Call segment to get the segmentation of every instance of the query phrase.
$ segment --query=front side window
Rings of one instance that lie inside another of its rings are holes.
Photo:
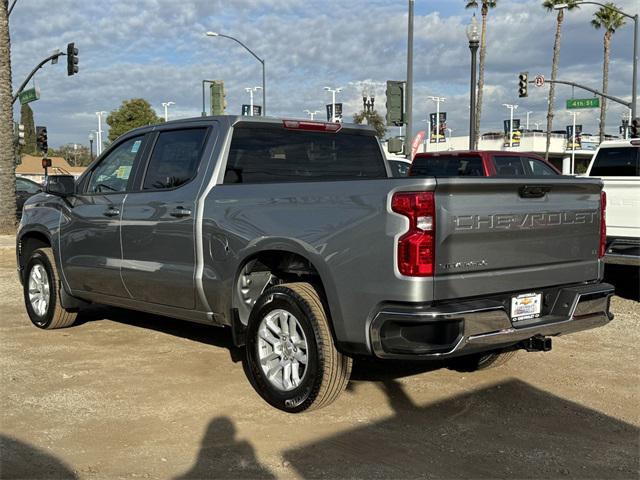
[[[494,160],[497,176],[524,176],[527,174],[522,157],[516,156],[495,156]]]
[[[206,138],[206,128],[195,128],[182,130],[168,131],[160,133],[153,149],[145,177],[143,189],[148,190],[164,189],[178,187],[190,181],[196,175]]]
[[[223,183],[244,183],[299,182],[325,180],[339,180],[373,178],[387,178],[383,157],[376,139],[372,136],[346,132],[330,133],[296,130],[287,130],[281,127],[245,126],[237,125],[234,130]]]
[[[613,148],[601,148],[598,153],[593,166],[590,172],[590,176],[600,177],[601,176],[639,176],[638,154],[640,148],[634,147],[615,147]]]
[[[135,161],[141,149],[143,137],[139,136],[130,139],[119,145],[106,156],[98,165],[92,173],[87,188],[87,193],[105,193],[122,192],[127,191],[132,169]]]

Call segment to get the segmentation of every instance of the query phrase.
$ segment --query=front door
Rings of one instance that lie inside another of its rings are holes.
[[[88,173],[89,179],[81,184],[81,192],[70,198],[71,206],[62,220],[60,235],[63,272],[71,290],[121,297],[129,297],[123,283],[120,272],[121,258],[120,227],[123,201],[132,184],[132,172],[142,151],[143,136],[136,136],[119,143]]]
[[[122,218],[122,238],[123,252],[122,275],[127,289],[136,300],[188,309],[195,308],[195,272],[196,268],[195,235],[196,200],[201,183],[196,178],[208,131],[206,127],[162,131],[158,133],[151,151],[143,180],[139,191],[129,194],[125,200]]]

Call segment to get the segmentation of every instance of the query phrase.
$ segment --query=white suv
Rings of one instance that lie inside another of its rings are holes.
[[[588,168],[586,176],[601,177],[604,182],[604,190],[607,196],[606,222],[607,226],[607,246],[605,259],[606,263],[640,266],[640,139],[607,141],[601,143]]]

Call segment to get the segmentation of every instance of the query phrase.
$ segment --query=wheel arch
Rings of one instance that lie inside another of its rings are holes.
[[[39,248],[53,248],[58,270],[60,266],[57,255],[55,255],[57,249],[54,247],[54,243],[51,238],[49,233],[40,229],[32,229],[30,230],[20,232],[17,242],[17,246],[16,251],[19,275],[21,282],[24,282],[24,271],[27,262],[33,252]]]
[[[262,292],[275,281],[277,283],[304,282],[310,283],[317,289],[326,311],[332,335],[336,341],[335,323],[339,310],[335,302],[337,297],[332,290],[333,285],[327,265],[320,256],[309,251],[300,246],[286,245],[266,247],[248,254],[240,261],[235,274],[232,286],[232,305],[233,315],[239,320],[242,325],[246,326],[254,303]],[[247,285],[247,273],[252,281],[263,282],[252,285]]]

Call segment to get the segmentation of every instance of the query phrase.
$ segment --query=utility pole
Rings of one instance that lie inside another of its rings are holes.
[[[410,146],[413,139],[412,132],[413,134],[412,110],[413,88],[413,48],[414,26],[414,14],[415,0],[409,0],[408,5],[408,31],[407,54],[407,80],[405,96],[406,127],[405,134],[405,145]],[[407,158],[409,158],[411,154],[411,148],[407,148],[406,151]]]
[[[510,110],[510,115],[509,136],[509,148],[511,149],[513,146],[513,116],[514,110],[518,109],[518,105],[504,104],[502,105],[504,106]]]
[[[432,100],[436,103],[436,142],[435,151],[438,152],[439,150],[439,146],[440,124],[440,103],[445,101],[446,97],[432,96],[427,97]]]

